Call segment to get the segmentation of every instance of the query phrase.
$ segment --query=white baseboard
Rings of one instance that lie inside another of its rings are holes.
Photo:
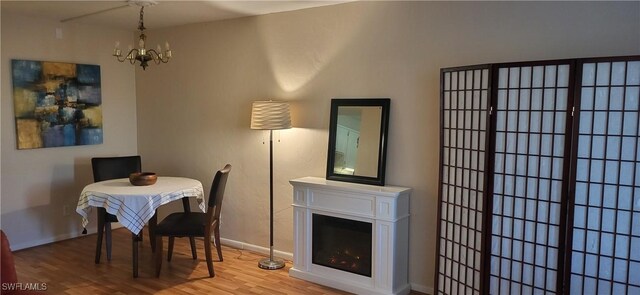
[[[423,285],[412,283],[410,283],[411,287],[411,290],[427,294],[435,294],[434,291],[433,287],[428,287]]]
[[[43,239],[35,240],[31,240],[26,242],[20,243],[10,243],[12,251],[15,251],[30,248],[47,244],[51,243],[65,240],[75,238],[81,235],[81,232],[77,232],[73,233],[69,233],[55,236]]]
[[[268,256],[270,252],[270,248],[255,245],[247,243],[229,239],[221,238],[220,240],[221,244],[231,247],[239,249],[244,249],[259,253],[264,254]],[[293,253],[280,251],[274,249],[274,256],[281,258],[285,260],[292,261],[293,257]]]
[[[16,251],[34,247],[48,244],[61,241],[75,238],[83,236],[82,231],[77,231],[75,232],[67,233],[50,237],[43,239],[35,240],[31,240],[27,242],[19,243],[12,243],[10,244],[12,251]],[[112,230],[120,228],[123,226],[119,223],[112,223]],[[94,234],[98,231],[95,228],[90,230],[88,228],[87,234]]]

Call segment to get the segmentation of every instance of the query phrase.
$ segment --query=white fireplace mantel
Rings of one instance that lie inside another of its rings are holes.
[[[359,294],[407,294],[411,290],[408,281],[409,198],[411,189],[402,187],[366,185],[335,181],[314,177],[305,177],[289,181],[293,186],[294,241],[293,266],[289,272],[290,276],[314,282],[335,288]],[[372,272],[371,277],[356,274],[312,263],[312,214],[318,214],[372,223]]]

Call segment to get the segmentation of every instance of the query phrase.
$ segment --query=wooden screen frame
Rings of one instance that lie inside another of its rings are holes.
[[[491,139],[489,130],[490,122],[491,89],[492,73],[490,65],[480,65],[442,69],[440,73],[440,125],[440,129],[439,170],[438,197],[437,226],[438,237],[437,237],[435,258],[436,260],[436,267],[434,277],[434,293],[438,295],[440,271],[440,250],[441,252],[440,240],[443,232],[442,223],[442,211],[444,170],[445,169],[443,161],[444,154],[445,104],[445,73],[473,71],[487,71],[487,103],[484,111],[486,115],[484,119],[485,128],[484,147],[485,155],[483,161],[484,161],[485,171],[489,160],[489,154],[488,150]],[[482,231],[480,241],[474,241],[480,244],[480,276],[477,289],[478,293],[482,293],[484,280],[482,276],[485,257],[485,252],[483,248],[485,237],[484,225],[481,225]],[[486,171],[483,178],[482,189],[485,195],[487,191],[488,181]],[[482,202],[481,212],[486,212],[486,202]],[[482,217],[483,224],[486,222],[486,213]],[[474,289],[474,286],[465,285],[470,288]],[[480,78],[480,84],[482,84],[482,76]],[[458,271],[458,278],[460,275],[460,271]]]

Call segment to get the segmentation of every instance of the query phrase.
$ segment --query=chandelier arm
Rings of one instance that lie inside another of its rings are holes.
[[[165,63],[166,63],[169,61],[169,57],[163,56],[163,54],[158,52],[154,49],[150,49],[146,51],[149,54],[156,64]]]
[[[114,53],[114,55],[119,62],[124,62],[128,60],[132,65],[135,61],[137,56],[139,56],[139,50],[135,48],[133,49],[132,49],[125,55],[120,54],[116,55]]]
[[[148,49],[147,52],[153,59],[157,59],[160,58],[160,54],[154,49]]]
[[[128,53],[126,57],[126,59],[130,60],[130,63],[133,64],[135,63],[135,61],[140,54],[140,51],[136,48],[132,48]]]
[[[122,57],[123,56],[115,56],[119,62],[125,62],[123,61],[127,60],[126,56]]]

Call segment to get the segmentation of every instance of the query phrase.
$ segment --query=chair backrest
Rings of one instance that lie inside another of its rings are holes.
[[[94,182],[120,178],[127,178],[132,173],[137,172],[141,172],[141,158],[138,154],[138,156],[108,157],[96,157],[91,159],[94,179]]]
[[[216,172],[211,188],[208,203],[207,218],[210,225],[214,220],[219,219],[220,214],[226,185],[228,176],[230,171],[232,167],[229,163],[224,168]]]

